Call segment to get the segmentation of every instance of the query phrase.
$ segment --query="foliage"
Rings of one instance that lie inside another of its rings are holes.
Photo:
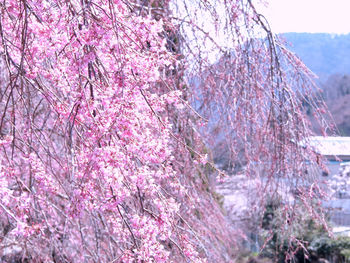
[[[325,236],[319,236],[313,239],[310,243],[310,247],[308,248],[312,251],[314,255],[318,257],[331,258],[336,262],[350,262],[350,256],[349,252],[350,242],[350,237],[344,236],[338,236],[333,239],[329,237]]]
[[[257,255],[256,253],[246,252],[241,252],[237,257],[235,260],[235,262],[240,263],[268,263],[272,262],[271,259],[266,258],[262,258]]]
[[[281,222],[279,220],[281,211],[280,206],[276,206],[276,201],[267,205],[265,216],[265,225],[263,225],[265,230],[273,230],[265,233],[271,236],[260,255],[276,260],[276,262],[285,262],[285,257],[291,249],[293,252],[293,258],[289,259],[293,262],[314,262],[321,259],[332,259],[333,262],[349,262],[349,257],[350,237],[344,236],[340,236],[332,237],[324,227],[319,225],[311,218],[306,218],[298,222],[298,227],[291,233],[294,241],[290,242],[291,239],[287,236],[283,235],[280,230],[281,226]],[[301,249],[298,243],[302,243],[303,247]]]

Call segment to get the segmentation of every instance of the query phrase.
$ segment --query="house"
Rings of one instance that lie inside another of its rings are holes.
[[[307,143],[309,147],[312,147],[315,152],[326,158],[327,162],[327,166],[329,171],[329,175],[334,175],[339,174],[342,170],[347,169],[347,165],[350,164],[350,137],[329,137],[317,136],[313,136],[307,139]],[[327,174],[322,174],[325,176]]]
[[[350,227],[350,137],[332,137],[314,136],[307,139],[307,146],[312,147],[315,152],[327,159],[326,163],[328,170],[327,172],[318,170],[319,176],[326,181],[329,187],[329,194],[332,199],[324,203],[325,207],[331,208],[331,221],[336,225],[346,226]]]

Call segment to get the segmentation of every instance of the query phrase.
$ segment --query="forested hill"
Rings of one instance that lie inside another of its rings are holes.
[[[350,136],[350,103],[348,103],[350,100],[350,34],[346,35],[341,35],[323,34],[319,33],[315,34],[307,33],[286,33],[282,35],[289,44],[289,48],[297,54],[310,69],[320,77],[318,82],[323,92],[323,96],[333,117],[332,117],[338,129],[339,135]],[[313,128],[318,134],[319,132],[317,125]],[[315,125],[315,121],[311,122]]]
[[[287,46],[298,55],[311,70],[319,76],[321,81],[325,81],[331,74],[350,74],[350,34],[344,35],[338,35],[322,33],[284,33],[282,36],[291,44]]]

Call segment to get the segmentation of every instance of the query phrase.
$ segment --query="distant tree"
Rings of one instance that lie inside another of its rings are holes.
[[[350,76],[342,74],[333,74],[328,78],[326,82],[322,84],[323,96],[331,114],[338,131],[338,133],[344,136],[350,136],[350,127],[349,123],[350,119],[350,104],[348,103],[350,99]]]
[[[350,94],[350,76],[345,74],[332,74],[323,85],[324,94],[325,98],[327,101],[331,101],[335,99],[337,99],[346,95]]]
[[[302,62],[284,47],[270,30],[268,24],[251,1],[231,0],[220,1],[154,0],[147,1],[97,0],[68,1],[54,0],[4,0],[0,7],[0,26],[2,66],[2,77],[0,87],[0,163],[1,255],[4,261],[12,253],[21,262],[229,262],[238,229],[230,228],[212,194],[211,174],[224,175],[207,156],[210,151],[210,141],[215,134],[205,133],[208,121],[211,129],[217,129],[225,138],[232,162],[236,161],[238,148],[244,157],[245,173],[247,177],[260,179],[255,210],[265,201],[266,193],[275,193],[284,181],[299,183],[311,180],[305,177],[305,160],[317,161],[312,151],[298,143],[312,134],[300,105],[302,97],[310,91],[309,72]],[[313,190],[318,185],[311,182],[298,202],[285,202],[285,210],[300,206],[321,220]]]

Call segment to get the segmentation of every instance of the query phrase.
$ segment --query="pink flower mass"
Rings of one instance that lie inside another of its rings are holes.
[[[301,111],[295,109],[297,118],[281,114],[285,131],[276,128],[277,132],[286,133],[287,138],[284,142],[280,134],[263,132],[279,122],[278,107],[259,111],[254,108],[258,102],[269,108],[268,98],[282,98],[281,92],[274,96],[266,86],[276,89],[277,81],[270,75],[268,62],[262,54],[258,61],[268,66],[254,68],[254,60],[249,68],[254,72],[247,72],[245,66],[240,67],[240,56],[230,65],[238,65],[233,70],[238,77],[226,71],[209,78],[209,65],[200,73],[208,81],[198,84],[202,90],[191,89],[185,79],[186,69],[195,63],[191,56],[200,56],[194,46],[187,65],[182,53],[190,47],[180,43],[179,20],[172,19],[170,1],[74,0],[4,0],[0,7],[0,52],[3,63],[0,85],[1,92],[0,157],[0,222],[9,229],[0,241],[3,246],[12,246],[11,242],[20,248],[21,258],[33,262],[225,262],[227,249],[235,238],[226,233],[227,221],[211,195],[203,174],[209,166],[213,174],[218,172],[205,148],[211,143],[201,131],[202,120],[193,108],[193,98],[204,101],[209,98],[206,94],[226,93],[215,89],[220,77],[246,87],[230,94],[245,99],[239,102],[222,103],[230,105],[241,105],[225,124],[234,123],[239,116],[246,113],[243,124],[233,131],[239,136],[251,129],[255,129],[254,135],[246,137],[247,149],[255,158],[248,156],[248,168],[256,161],[264,159],[262,152],[271,150],[264,144],[254,145],[250,141],[257,140],[265,143],[268,136],[275,136],[275,145],[281,152],[272,157],[278,165],[271,164],[270,170],[287,172],[291,169],[285,161],[295,150],[280,145],[296,138],[305,131],[296,129]],[[238,15],[255,17],[254,8],[247,15],[239,6],[241,1],[225,1],[230,22],[233,28]],[[289,87],[285,86],[279,92],[286,91],[290,107],[295,99]],[[187,23],[200,33],[193,21]],[[227,242],[223,249],[216,244]],[[302,154],[294,160],[303,160]],[[251,75],[251,80],[241,81]],[[239,38],[246,38],[244,33]],[[249,100],[251,107],[246,106]]]

